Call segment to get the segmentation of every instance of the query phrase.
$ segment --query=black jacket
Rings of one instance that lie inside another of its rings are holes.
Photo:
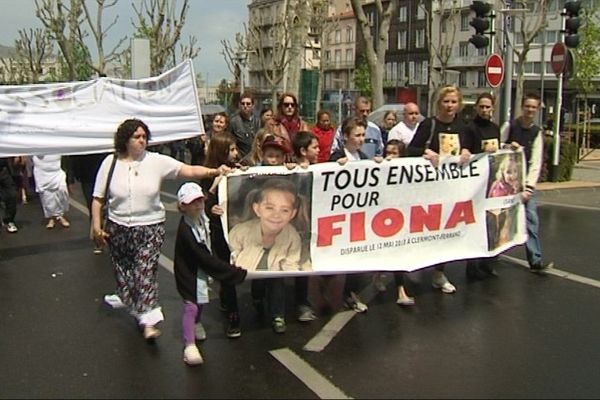
[[[176,238],[174,261],[174,270],[177,289],[184,300],[196,302],[196,282],[198,270],[201,270],[208,275],[220,281],[230,284],[238,284],[244,281],[247,274],[246,270],[223,261],[211,254],[205,245],[197,242],[191,228],[182,217],[180,220]]]

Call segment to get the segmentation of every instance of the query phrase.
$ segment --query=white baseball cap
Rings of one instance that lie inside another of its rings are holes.
[[[201,198],[205,197],[203,193],[202,188],[197,184],[193,182],[187,182],[182,185],[179,189],[177,195],[179,203],[184,204],[189,204],[195,200]]]

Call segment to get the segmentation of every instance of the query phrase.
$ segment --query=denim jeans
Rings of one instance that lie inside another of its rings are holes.
[[[528,237],[526,243],[526,250],[529,266],[541,264],[542,259],[541,246],[539,238],[539,219],[537,211],[535,192],[525,205],[526,219],[526,226]]]

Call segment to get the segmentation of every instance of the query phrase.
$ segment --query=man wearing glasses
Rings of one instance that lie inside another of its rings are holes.
[[[255,117],[253,112],[254,108],[254,99],[250,94],[244,93],[240,97],[238,113],[231,118],[230,126],[231,134],[235,137],[239,153],[240,159],[250,152],[253,139],[259,127],[259,120]]]
[[[367,97],[359,96],[355,101],[355,117],[359,118],[367,123],[367,127],[365,135],[365,141],[360,150],[370,159],[376,156],[382,156],[384,145],[380,129],[375,123],[367,120],[368,115],[371,113],[371,102]],[[338,127],[336,131],[335,138],[331,148],[331,153],[344,148],[341,131],[341,127]]]
[[[410,144],[419,124],[420,111],[417,104],[410,102],[405,104],[403,112],[403,120],[391,129],[387,140],[395,139],[399,140],[407,146]]]

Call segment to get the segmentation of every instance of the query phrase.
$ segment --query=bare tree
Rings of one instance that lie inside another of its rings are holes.
[[[158,75],[166,69],[175,65],[177,56],[175,50],[178,43],[181,37],[181,32],[183,28],[190,5],[189,0],[184,0],[180,10],[177,14],[177,1],[169,0],[144,0],[139,8],[132,2],[132,6],[138,18],[138,24],[133,26],[136,28],[136,36],[149,39],[151,52],[151,75]],[[195,46],[195,39],[190,39],[189,47],[184,47],[185,55],[191,55],[196,56],[200,49]]]
[[[80,39],[83,35],[80,28],[82,21],[82,0],[69,0],[69,6],[64,5],[61,0],[35,0],[36,10],[36,15],[42,23],[50,36],[57,44],[61,51],[67,70],[67,79],[72,81],[77,79],[77,51],[78,45],[85,49]],[[83,61],[91,62],[88,56],[88,60]]]
[[[92,63],[91,66],[99,75],[106,75],[106,64],[112,61],[118,59],[119,55],[117,51],[126,39],[126,37],[121,38],[117,44],[106,54],[104,50],[104,39],[106,38],[108,30],[114,26],[118,20],[118,15],[104,30],[103,25],[103,15],[105,10],[115,5],[118,0],[95,0],[96,4],[96,10],[95,17],[91,13],[86,1],[84,0],[81,2],[85,19],[93,37],[97,52],[97,63]],[[83,47],[83,35],[80,35],[80,42]]]
[[[392,16],[398,8],[399,0],[389,0],[385,7],[382,0],[374,0],[376,12],[375,18],[380,22],[376,25],[375,40],[371,32],[371,25],[363,9],[361,0],[351,0],[352,8],[357,19],[359,28],[364,39],[365,45],[365,55],[371,75],[371,80],[373,88],[373,108],[377,108],[384,103],[383,84],[385,57],[386,51],[388,47],[390,21]]]
[[[290,62],[288,52],[291,42],[291,32],[289,28],[292,21],[290,21],[291,17],[289,0],[285,0],[282,11],[272,16],[273,20],[273,24],[265,27],[253,24],[251,19],[247,35],[247,47],[248,51],[253,52],[257,60],[257,65],[263,76],[270,86],[273,106],[277,103],[277,98],[279,85],[283,82],[285,75],[285,71]]]
[[[225,39],[220,41],[222,48],[220,53],[223,57],[230,72],[234,77],[235,87],[239,93],[240,90],[242,69],[240,64],[245,62],[246,55],[249,51],[247,41],[247,29],[244,24],[244,33],[237,32],[235,36],[235,44],[232,44],[229,40]]]
[[[25,30],[18,30],[19,38],[15,40],[15,44],[16,56],[19,64],[24,66],[23,74],[27,76],[27,81],[33,83],[39,82],[43,69],[43,63],[51,53],[53,46],[49,39],[48,35],[40,28]]]
[[[527,60],[527,56],[536,38],[539,34],[543,34],[548,24],[547,20],[548,16],[549,0],[538,0],[534,1],[528,0],[520,0],[512,3],[513,8],[528,8],[528,12],[517,13],[513,16],[514,20],[511,25],[514,26],[514,33],[519,36],[519,46],[512,42],[510,48],[512,48],[517,59],[515,63],[516,73],[515,95],[514,100],[515,110],[514,117],[518,116],[521,110],[519,106],[521,103],[523,95],[523,85],[525,69],[525,64]],[[510,41],[511,35],[503,35]],[[542,63],[544,68],[546,63]]]
[[[323,55],[326,53],[329,43],[328,39],[330,34],[339,28],[339,23],[340,17],[336,15],[329,16],[329,2],[326,0],[314,0],[313,7],[313,13],[311,23],[313,31],[318,34],[320,38],[321,47],[320,51],[321,55],[319,70],[319,76],[317,90],[317,97],[315,103],[315,116],[321,107],[320,101],[323,89],[323,84],[325,77],[325,70],[326,66],[323,60]]]
[[[459,2],[455,0],[435,0],[431,1],[432,11],[427,10],[424,0],[420,0],[419,6],[425,11],[427,24],[426,33],[426,41],[428,42],[430,50],[429,55],[429,85],[431,94],[435,93],[436,89],[449,83],[447,74],[449,61],[452,55],[453,46],[455,45],[456,35],[458,29],[456,16],[461,12]],[[437,76],[434,72],[437,68],[439,72]]]
[[[10,84],[22,84],[27,82],[28,78],[26,74],[26,69],[21,62],[16,59],[11,57],[1,58],[0,61],[2,65],[2,79],[3,83]]]

